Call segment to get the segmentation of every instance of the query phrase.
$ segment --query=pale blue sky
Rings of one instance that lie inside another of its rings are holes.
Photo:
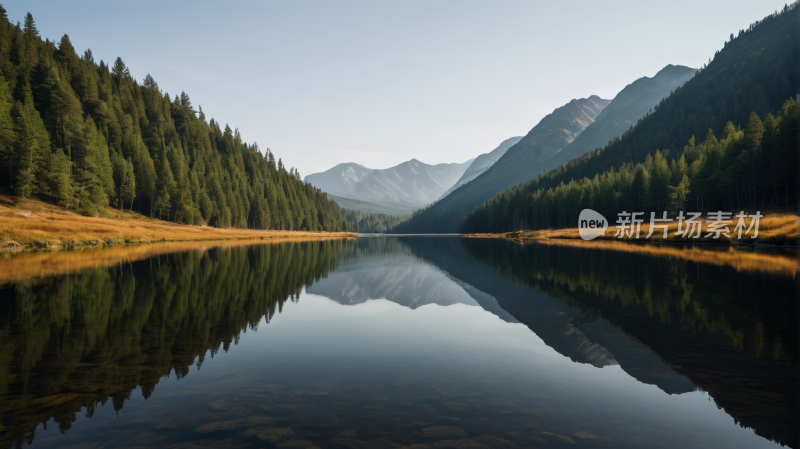
[[[149,72],[171,96],[186,90],[195,106],[202,105],[207,116],[239,128],[244,139],[272,149],[289,166],[297,166],[303,176],[350,161],[381,169],[415,158],[427,163],[461,162],[493,149],[505,138],[524,134],[545,115],[570,100],[595,94],[609,99],[634,79],[652,75],[669,63],[699,68],[732,34],[784,6],[785,1],[673,1],[669,2],[395,1],[172,2],[168,1],[30,1],[3,2],[11,21],[21,21],[30,10],[43,37],[58,40],[66,32],[79,52],[91,47],[96,60],[112,61],[120,55],[140,82]]]

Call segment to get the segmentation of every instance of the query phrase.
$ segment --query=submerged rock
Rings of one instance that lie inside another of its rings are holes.
[[[251,417],[228,421],[217,422],[213,423],[205,424],[196,428],[194,432],[201,433],[206,433],[243,428],[247,427],[266,426],[272,425],[272,420],[270,417],[262,416],[257,416],[255,417]]]
[[[294,436],[294,433],[291,428],[285,427],[270,427],[263,430],[256,435],[260,440],[274,443]]]
[[[308,440],[294,439],[278,442],[276,446],[280,448],[301,448],[305,449],[306,448],[313,447],[314,443]]]
[[[307,415],[302,424],[303,427],[312,428],[321,428],[328,429],[333,427],[336,422],[335,416],[328,414],[323,414],[311,414]]]
[[[515,443],[501,438],[489,435],[482,435],[477,437],[457,440],[444,440],[434,444],[435,448],[447,449],[445,448],[462,449],[509,449],[517,446]]]
[[[423,438],[438,439],[461,438],[468,437],[467,433],[463,430],[457,427],[451,426],[436,426],[422,429],[421,433]]]

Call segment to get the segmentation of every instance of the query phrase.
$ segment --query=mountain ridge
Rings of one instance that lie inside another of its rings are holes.
[[[503,156],[508,149],[520,141],[524,137],[520,136],[516,136],[504,140],[498,147],[491,151],[477,156],[458,181],[445,192],[439,199],[440,200],[456,189],[469,182],[484,172],[500,158]]]
[[[396,209],[412,210],[429,204],[438,198],[461,177],[474,159],[459,163],[426,164],[415,158],[385,169],[371,169],[353,162],[339,164],[324,172],[307,175],[305,181],[330,194],[336,196]]]

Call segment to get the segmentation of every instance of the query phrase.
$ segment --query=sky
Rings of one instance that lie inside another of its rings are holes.
[[[12,22],[20,21],[31,11],[41,36],[58,41],[65,32],[80,55],[90,47],[96,60],[112,61],[120,56],[140,82],[149,73],[171,97],[183,91],[210,117],[239,130],[244,140],[269,149],[289,167],[297,167],[302,176],[328,169],[340,163],[355,162],[370,168],[387,168],[414,158],[429,164],[462,162],[496,148],[505,138],[525,134],[548,113],[572,100],[596,94],[608,100],[637,78],[654,75],[667,64],[701,67],[732,34],[782,7],[786,0],[731,0],[651,2],[633,1],[596,2],[474,1],[230,1],[31,1],[3,3]]]

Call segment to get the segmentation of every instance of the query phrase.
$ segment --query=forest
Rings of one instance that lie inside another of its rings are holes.
[[[21,198],[37,198],[89,216],[101,215],[107,207],[130,209],[151,217],[187,224],[242,228],[325,231],[343,230],[345,226],[339,206],[322,191],[302,182],[296,168],[287,169],[268,148],[262,153],[257,144],[244,142],[239,131],[212,118],[207,119],[202,107],[195,108],[185,91],[171,98],[148,73],[140,84],[119,56],[113,63],[96,62],[89,48],[79,56],[66,33],[57,44],[41,37],[29,12],[22,23],[11,24],[5,9],[0,6],[0,192]]]
[[[627,131],[604,146],[572,160],[561,167],[542,173],[531,166],[531,180],[525,188],[528,192],[555,190],[562,184],[567,185],[573,180],[591,179],[614,168],[618,173],[624,164],[646,164],[648,156],[655,161],[655,150],[660,149],[665,160],[672,156],[678,162],[688,139],[693,135],[703,140],[710,128],[718,136],[724,136],[728,121],[746,126],[753,111],[764,120],[768,114],[778,117],[787,98],[797,94],[797,1],[735,33],[731,33],[720,50],[688,81],[664,99]],[[478,229],[492,230],[509,229],[521,224],[496,226],[471,219],[467,221],[475,227],[463,228],[463,217],[475,209],[464,210],[464,206],[445,199],[414,212],[409,220],[391,230],[398,233],[439,232],[474,232]],[[772,184],[767,185],[765,178],[752,184],[749,188],[755,204],[770,201]],[[797,164],[787,167],[791,172],[788,187],[789,205],[796,204],[797,193],[791,193]],[[733,207],[749,200],[741,198],[745,180],[737,180],[740,198],[736,199],[735,183],[732,191]],[[502,212],[498,222],[504,223],[512,215]],[[713,199],[705,204],[707,211],[714,204]],[[517,192],[522,186],[515,186],[510,189]],[[725,192],[726,206],[730,199]]]
[[[384,213],[369,212],[347,209],[341,209],[346,225],[345,231],[363,233],[383,233],[407,219],[409,215],[400,215]]]
[[[643,162],[627,162],[598,174],[544,189],[535,180],[518,184],[478,207],[464,219],[464,232],[503,232],[519,229],[544,229],[576,227],[580,211],[589,208],[597,211],[612,221],[621,211],[656,212],[659,217],[664,210],[674,217],[679,211],[689,210],[697,212],[781,209],[797,210],[797,159],[798,105],[794,99],[787,99],[776,117],[769,113],[762,119],[753,111],[743,129],[728,121],[719,140],[710,128],[700,143],[692,136],[680,152],[670,159],[670,150],[658,150],[646,156]]]

